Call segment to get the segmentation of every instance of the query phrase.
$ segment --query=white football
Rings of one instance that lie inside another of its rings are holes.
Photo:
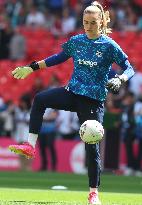
[[[84,122],[81,126],[79,132],[81,139],[86,143],[90,144],[94,144],[100,141],[100,139],[101,141],[104,135],[104,129],[103,127],[98,121],[94,120],[88,120]]]

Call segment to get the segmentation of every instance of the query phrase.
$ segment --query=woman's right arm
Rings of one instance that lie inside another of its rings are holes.
[[[43,60],[37,62],[37,61],[32,62],[30,65],[18,67],[13,71],[12,72],[12,76],[13,74],[14,78],[19,79],[23,79],[25,78],[34,71],[48,67],[60,64],[60,63],[64,62],[70,58],[72,56],[68,56],[64,51],[63,49],[63,51],[59,52],[61,53],[55,54]]]

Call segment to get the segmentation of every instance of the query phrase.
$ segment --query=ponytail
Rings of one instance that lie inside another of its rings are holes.
[[[102,25],[101,30],[102,34],[109,35],[111,32],[111,28],[109,28],[108,24],[110,21],[110,16],[109,11],[104,11],[103,7],[102,6],[98,1],[95,1],[91,3],[91,6],[87,7],[84,12],[84,13],[88,13],[89,9],[88,11],[87,8],[92,7],[97,7],[100,11],[100,16],[102,20]],[[93,12],[93,9],[92,10]],[[94,11],[95,13],[95,10]]]

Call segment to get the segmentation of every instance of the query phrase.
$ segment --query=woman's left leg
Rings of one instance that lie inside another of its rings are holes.
[[[77,113],[81,124],[87,120],[96,120],[100,122],[101,123],[103,122],[104,110],[104,103],[96,100],[88,99],[90,98],[80,96],[78,100],[77,107]],[[98,187],[100,184],[101,163],[100,156],[99,147],[99,143],[95,143],[97,144],[85,144],[86,153],[87,161],[88,172],[89,182],[89,187],[92,188],[98,188]]]

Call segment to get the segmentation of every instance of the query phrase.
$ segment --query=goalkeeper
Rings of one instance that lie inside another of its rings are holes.
[[[78,117],[81,124],[87,120],[96,120],[103,124],[104,104],[108,90],[108,89],[114,92],[118,92],[121,86],[134,75],[134,71],[128,60],[127,56],[115,41],[108,37],[110,30],[107,25],[109,21],[109,12],[104,10],[102,6],[96,1],[95,1],[83,11],[83,23],[85,34],[75,35],[62,45],[62,51],[59,53],[38,62],[33,62],[29,65],[18,67],[12,73],[15,79],[23,79],[29,76],[33,72],[64,62],[70,58],[72,58],[74,63],[74,70],[71,79],[66,87],[56,88],[49,90],[42,91],[35,96],[31,110],[29,130],[29,135],[26,143],[19,145],[12,145],[8,148],[16,153],[24,155],[29,158],[33,158],[35,155],[35,146],[41,126],[44,112],[46,108],[50,108],[77,112]],[[101,169],[100,162],[99,143],[94,144],[85,144],[88,169],[89,187],[90,189],[88,199],[90,204],[101,204],[98,194],[98,188],[100,184],[100,177]],[[123,75],[118,75],[108,81],[108,76],[113,62],[117,63],[123,70]]]

